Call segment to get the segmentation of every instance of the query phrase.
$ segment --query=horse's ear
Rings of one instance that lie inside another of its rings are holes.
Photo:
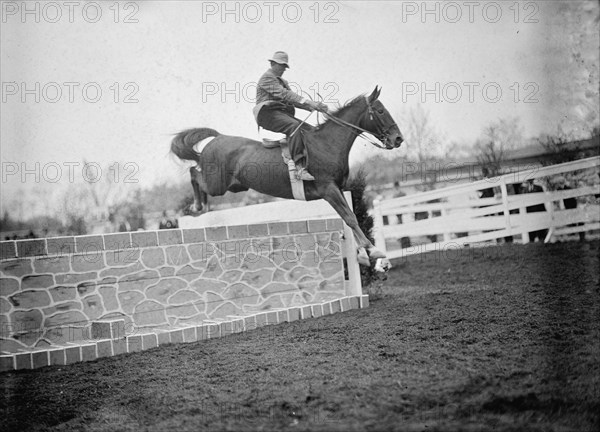
[[[378,86],[376,86],[372,93],[369,97],[369,102],[372,103],[376,100],[377,100],[381,91],[381,88],[378,88]]]

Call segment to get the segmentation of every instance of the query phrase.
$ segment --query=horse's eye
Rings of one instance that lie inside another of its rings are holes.
[[[379,109],[381,110],[378,110],[379,115],[380,114],[384,114],[384,110],[383,109]]]

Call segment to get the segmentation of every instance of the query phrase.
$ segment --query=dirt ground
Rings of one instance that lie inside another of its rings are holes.
[[[372,292],[371,307],[316,319],[269,327],[217,340],[166,346],[149,351],[68,366],[1,374],[1,430],[113,430],[352,431],[400,430],[405,431],[596,431],[600,429],[600,332],[599,241],[579,243],[512,245],[416,256],[396,263],[385,282]]]

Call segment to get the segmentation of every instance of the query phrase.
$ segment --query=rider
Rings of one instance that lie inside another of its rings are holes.
[[[288,82],[282,76],[288,66],[288,54],[282,51],[277,51],[269,61],[271,66],[261,77],[258,82],[257,89],[256,105],[253,110],[254,115],[258,125],[268,130],[286,134],[292,159],[296,165],[299,179],[313,181],[314,177],[308,172],[302,160],[305,159],[303,137],[300,130],[291,135],[302,122],[294,117],[296,107],[313,111],[328,112],[325,104],[307,99],[291,91]]]

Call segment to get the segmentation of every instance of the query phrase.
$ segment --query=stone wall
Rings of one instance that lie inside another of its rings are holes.
[[[0,315],[2,330],[0,335],[3,354],[43,349],[91,339],[93,322],[123,322],[125,327],[144,334],[152,330],[165,331],[259,313],[328,302],[346,297],[341,239],[343,228],[341,218],[190,229],[181,229],[1,242]]]

